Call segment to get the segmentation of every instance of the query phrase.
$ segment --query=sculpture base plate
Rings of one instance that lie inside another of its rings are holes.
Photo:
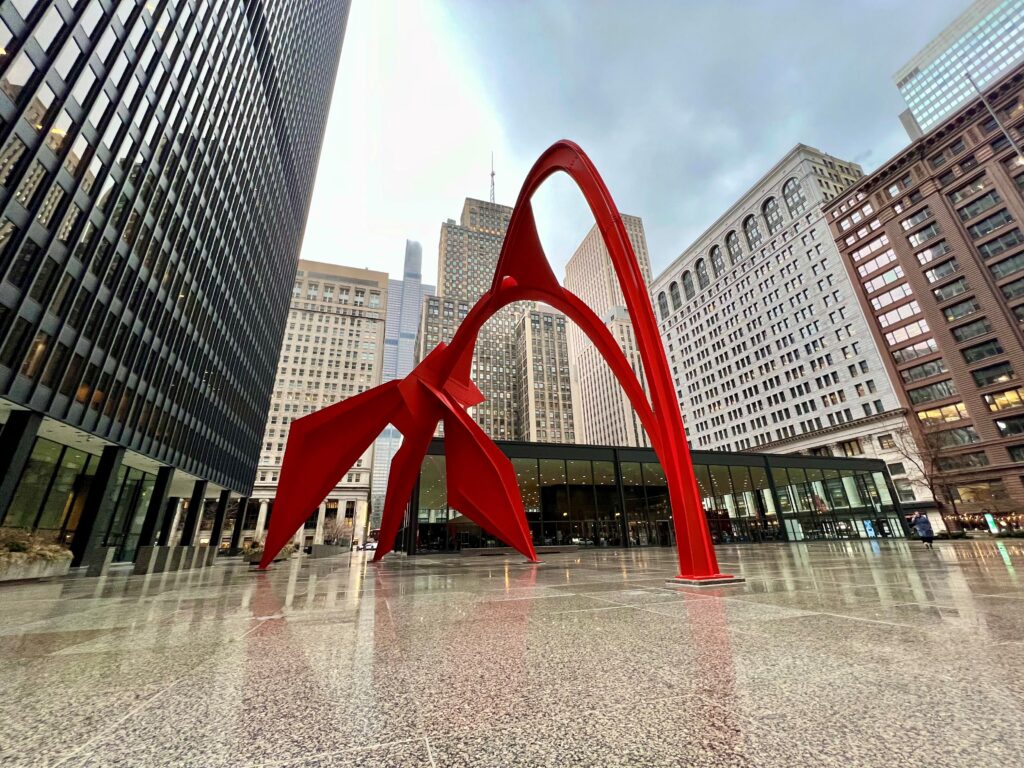
[[[745,578],[738,576],[723,574],[707,577],[692,577],[678,576],[672,579],[666,581],[666,585],[687,586],[704,587],[743,583],[745,582]]]

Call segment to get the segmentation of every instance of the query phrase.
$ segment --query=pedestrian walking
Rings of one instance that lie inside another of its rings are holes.
[[[912,518],[910,522],[911,527],[915,530],[918,536],[928,549],[933,549],[934,533],[930,522],[928,518],[925,514],[918,512]]]

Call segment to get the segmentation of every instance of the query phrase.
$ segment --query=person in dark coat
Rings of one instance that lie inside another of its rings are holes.
[[[930,522],[927,516],[922,513],[916,513],[912,518],[910,522],[911,527],[915,530],[918,536],[928,549],[933,549],[934,533]]]

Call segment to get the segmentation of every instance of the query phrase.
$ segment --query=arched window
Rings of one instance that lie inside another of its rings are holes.
[[[762,212],[765,218],[769,235],[773,235],[782,229],[783,223],[782,214],[776,199],[773,196],[764,202]]]
[[[680,295],[679,286],[677,282],[672,282],[670,285],[670,292],[673,311],[681,307],[682,301]]]
[[[754,250],[761,245],[762,236],[755,216],[751,215],[744,220],[743,227],[748,245],[751,250]]]
[[[688,301],[694,298],[696,293],[691,273],[688,271],[683,273],[682,277],[684,292]]]
[[[709,277],[705,260],[701,259],[697,261],[696,266],[697,277],[699,285],[702,290],[708,287],[710,283]]]
[[[791,216],[796,216],[803,212],[807,202],[799,182],[794,177],[785,182],[782,190],[784,199],[788,210]]]
[[[725,266],[721,248],[717,245],[715,245],[710,252],[714,274],[717,279],[725,270]]]
[[[735,231],[731,231],[727,234],[726,243],[729,254],[731,264],[734,265],[742,259],[742,251],[739,238]]]
[[[660,313],[663,320],[668,318],[670,312],[667,297],[664,291],[661,291],[658,296],[658,304]],[[678,291],[678,286],[676,290]]]

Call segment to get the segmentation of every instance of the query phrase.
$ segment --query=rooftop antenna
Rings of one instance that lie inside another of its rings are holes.
[[[494,160],[493,150],[491,153],[491,161],[490,184],[490,201],[493,205],[495,202],[495,183]]]

